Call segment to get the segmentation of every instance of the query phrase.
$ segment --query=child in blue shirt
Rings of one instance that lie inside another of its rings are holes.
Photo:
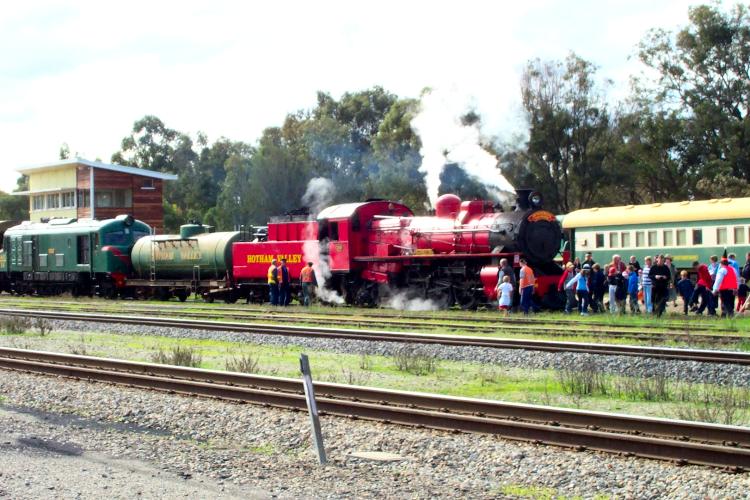
[[[680,274],[681,279],[677,282],[676,287],[678,292],[683,299],[683,306],[684,314],[687,315],[690,301],[695,288],[694,284],[688,277],[688,272],[683,270]]]
[[[634,265],[628,265],[628,293],[630,300],[630,306],[631,314],[639,314],[640,310],[638,302],[638,296],[639,280],[638,273]]]

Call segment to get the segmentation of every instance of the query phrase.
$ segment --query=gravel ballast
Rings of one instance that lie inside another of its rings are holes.
[[[260,497],[275,495],[284,498],[503,498],[524,488],[549,488],[552,494],[593,498],[597,493],[619,498],[744,498],[750,490],[750,475],[733,475],[712,468],[678,467],[669,463],[518,443],[483,435],[446,433],[325,416],[321,419],[330,465],[318,467],[310,448],[309,421],[305,413],[187,397],[73,380],[3,371],[0,380],[0,392],[4,398],[0,415],[1,493],[13,498],[133,498],[140,491],[144,497],[172,497],[186,495],[205,498]],[[398,455],[404,459],[380,463],[351,456],[353,452],[380,451]]]
[[[583,366],[595,366],[602,372],[624,376],[647,377],[658,375],[682,381],[702,383],[732,384],[738,386],[750,386],[750,367],[738,365],[669,360],[632,356],[619,356],[566,352],[560,353],[514,349],[502,349],[466,346],[419,345],[390,342],[340,339],[328,339],[274,335],[187,329],[138,325],[54,320],[54,330],[66,330],[78,332],[100,332],[129,335],[153,335],[166,337],[220,340],[253,344],[286,346],[292,345],[310,349],[352,354],[361,354],[391,356],[406,348],[418,350],[433,358],[455,361],[463,361],[530,369],[579,369]]]

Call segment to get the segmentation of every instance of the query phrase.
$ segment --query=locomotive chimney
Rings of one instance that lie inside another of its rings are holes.
[[[531,208],[529,197],[533,191],[532,189],[521,188],[523,189],[516,189],[516,193],[517,197],[516,202],[516,210],[527,210]]]

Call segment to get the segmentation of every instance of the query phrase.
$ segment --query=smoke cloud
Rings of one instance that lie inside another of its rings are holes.
[[[436,311],[440,309],[440,304],[432,300],[420,298],[410,298],[407,292],[398,292],[389,298],[385,305],[390,308],[399,310],[412,311]]]
[[[302,203],[310,209],[311,213],[315,215],[331,203],[335,194],[335,187],[333,183],[330,179],[322,177],[315,177],[309,181],[305,192],[302,198]]]
[[[304,232],[303,257],[305,262],[314,262],[313,268],[318,286],[316,292],[318,297],[324,302],[336,304],[344,304],[345,300],[338,292],[329,288],[328,283],[332,275],[328,250],[329,239],[318,241],[318,237],[315,224],[311,221],[306,227]],[[331,203],[335,194],[335,187],[331,180],[323,177],[317,177],[309,180],[305,194],[302,198],[302,202],[310,209],[312,214],[317,214]]]
[[[474,120],[466,120],[467,113],[472,110],[471,102],[454,91],[432,90],[426,91],[421,97],[419,113],[411,120],[411,126],[415,133],[419,135],[422,145],[420,152],[422,159],[420,170],[426,174],[427,191],[431,204],[434,206],[438,196],[442,169],[446,162],[455,162],[469,175],[475,177],[483,183],[491,195],[500,201],[507,197],[507,193],[514,193],[514,188],[497,167],[498,159],[482,147],[483,139],[478,118]]]

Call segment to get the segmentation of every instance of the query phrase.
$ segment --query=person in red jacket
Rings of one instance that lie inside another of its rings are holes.
[[[573,309],[577,308],[577,302],[575,293],[576,293],[574,289],[569,289],[565,287],[567,283],[575,274],[575,265],[571,262],[567,263],[558,283],[558,290],[561,292],[565,291],[566,297],[565,313],[570,314]]]
[[[732,317],[734,314],[734,300],[738,290],[739,280],[735,268],[730,264],[725,251],[724,256],[721,260],[721,265],[717,273],[713,288],[713,293],[721,298],[722,317]]]
[[[708,266],[697,261],[693,262],[693,270],[697,273],[698,279],[691,299],[691,303],[694,307],[700,297],[700,306],[694,311],[700,316],[707,307],[710,314],[712,316],[716,314],[714,303],[710,294],[710,291],[713,286],[713,280],[709,271]]]

